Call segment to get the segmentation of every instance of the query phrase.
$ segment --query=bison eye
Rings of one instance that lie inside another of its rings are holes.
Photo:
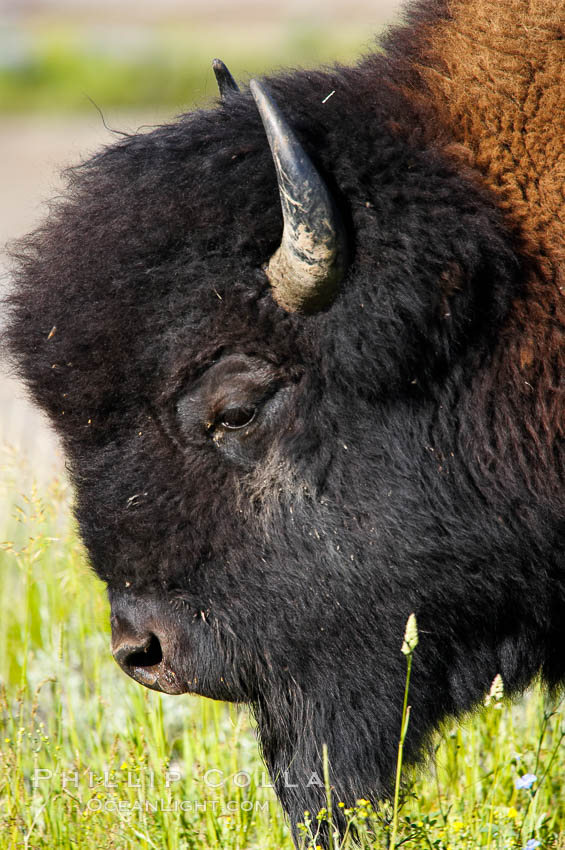
[[[218,418],[219,424],[223,427],[230,430],[240,429],[250,424],[256,416],[256,408],[252,406],[236,406],[224,409]]]

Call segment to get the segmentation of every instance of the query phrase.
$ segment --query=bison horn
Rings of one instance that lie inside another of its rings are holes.
[[[214,71],[220,94],[221,99],[225,100],[227,95],[232,92],[239,92],[239,87],[225,64],[219,59],[217,58],[213,60],[212,67]]]
[[[250,88],[263,122],[276,169],[284,224],[281,244],[266,266],[266,274],[273,288],[275,300],[287,311],[314,312],[328,305],[336,295],[345,271],[346,257],[346,242],[344,228],[337,208],[326,185],[280,112],[265,86],[256,80],[251,80]]]

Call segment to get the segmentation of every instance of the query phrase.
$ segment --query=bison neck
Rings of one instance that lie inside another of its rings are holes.
[[[416,7],[410,24],[390,39],[401,88],[420,113],[435,143],[460,167],[467,169],[493,194],[525,256],[526,279],[523,293],[516,300],[488,370],[478,377],[471,390],[473,410],[485,410],[479,435],[474,441],[476,456],[485,455],[485,473],[500,481],[501,469],[520,469],[530,497],[544,495],[557,511],[564,501],[563,450],[565,431],[565,94],[565,0],[431,0]],[[486,454],[478,451],[487,433],[491,435]]]
[[[542,256],[545,275],[564,284],[565,240],[563,231],[565,216],[565,0],[447,0],[447,15],[429,23],[420,36],[418,72],[443,126],[456,141],[451,154],[464,158],[480,171],[489,187],[498,195],[500,205],[520,231],[528,247],[536,257]]]

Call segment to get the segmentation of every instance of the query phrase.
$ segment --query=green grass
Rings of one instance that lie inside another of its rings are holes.
[[[249,23],[227,27],[220,22],[215,26],[162,25],[136,31],[101,31],[76,24],[52,23],[27,27],[26,31],[4,34],[4,40],[20,36],[21,54],[0,65],[0,112],[91,110],[91,99],[102,108],[115,107],[136,109],[157,106],[180,112],[187,104],[202,102],[217,92],[211,66],[212,59],[219,54],[236,77],[245,81],[252,75],[281,67],[308,67],[336,61],[349,62],[368,50],[373,35],[354,26],[346,26],[336,33],[336,28],[322,23],[315,26],[289,24],[284,28]]]
[[[59,481],[41,493],[32,487],[20,494],[21,471],[6,459],[0,483],[0,541],[0,804],[0,848],[19,848],[91,848],[187,850],[191,848],[292,848],[288,830],[267,780],[246,710],[190,696],[171,697],[147,691],[123,676],[109,655],[109,611],[102,586],[90,572],[69,516],[67,487]],[[449,723],[437,743],[435,762],[419,775],[408,777],[400,798],[395,846],[449,850],[468,848],[521,848],[534,838],[544,848],[565,846],[565,800],[563,795],[565,714],[563,705],[537,687],[515,706],[494,697],[492,704],[461,724]],[[386,802],[375,813],[365,800],[348,813],[363,847],[389,847],[393,809]],[[316,829],[328,813],[305,816],[304,845],[316,847]],[[528,772],[538,777],[529,789],[516,789],[515,780]],[[413,670],[418,664],[418,647],[412,657]]]

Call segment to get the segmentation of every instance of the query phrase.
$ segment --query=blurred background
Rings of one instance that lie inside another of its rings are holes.
[[[5,244],[27,233],[46,213],[46,202],[62,185],[61,171],[114,139],[108,128],[128,131],[166,121],[196,104],[203,105],[217,94],[210,62],[216,55],[225,60],[235,77],[245,82],[251,75],[282,66],[306,67],[337,61],[350,62],[371,49],[375,33],[399,15],[400,0],[240,0],[47,0],[0,0],[0,295],[10,287],[10,266]],[[64,466],[57,445],[42,417],[26,401],[24,391],[0,363],[0,467],[11,466],[16,456],[21,474],[45,480]]]

